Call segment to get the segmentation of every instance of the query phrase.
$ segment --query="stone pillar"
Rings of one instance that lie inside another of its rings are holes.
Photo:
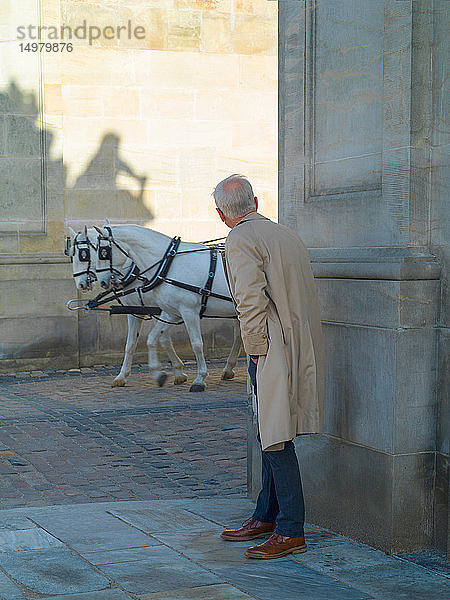
[[[448,440],[440,391],[445,390],[443,344],[446,330],[441,300],[445,270],[444,216],[443,135],[436,136],[441,108],[436,102],[443,84],[439,39],[444,4],[405,0],[349,0],[345,2],[302,0],[279,0],[279,220],[296,230],[310,249],[321,305],[327,360],[325,434],[297,437],[297,448],[305,491],[308,520],[393,553],[435,547],[445,551],[448,497]],[[430,48],[434,49],[435,70],[431,69]],[[255,473],[252,488],[258,487]]]

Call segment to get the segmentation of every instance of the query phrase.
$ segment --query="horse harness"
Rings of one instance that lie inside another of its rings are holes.
[[[97,247],[91,242],[87,236],[85,240],[78,239],[79,233],[77,233],[71,246],[71,238],[67,236],[66,240],[64,254],[69,257],[72,263],[76,251],[78,251],[78,260],[82,263],[87,263],[86,269],[72,274],[74,278],[83,275],[88,275],[89,278],[94,281],[96,280],[96,273],[90,269],[92,264],[91,255],[91,248],[95,251],[97,251]]]
[[[196,250],[178,251],[182,239],[178,235],[172,238],[162,258],[158,261],[143,271],[140,271],[127,252],[117,243],[113,236],[111,228],[106,227],[109,236],[99,235],[97,250],[99,260],[109,260],[109,267],[98,269],[96,273],[110,271],[112,275],[120,274],[118,270],[113,267],[112,258],[112,249],[113,245],[123,254],[131,260],[131,265],[126,275],[120,277],[118,284],[121,289],[102,293],[87,303],[86,308],[93,309],[116,299],[121,305],[121,298],[137,291],[141,302],[141,306],[135,307],[107,307],[117,309],[109,312],[119,314],[127,313],[143,315],[156,316],[158,309],[144,306],[143,295],[161,285],[163,282],[201,295],[200,318],[203,318],[210,297],[216,298],[227,301],[233,301],[230,297],[212,291],[216,270],[219,249],[217,245]],[[176,255],[209,250],[210,254],[210,262],[207,280],[203,287],[196,286],[167,277],[171,265]],[[139,286],[128,290],[122,289],[139,279],[143,283]],[[149,280],[144,274],[156,267],[155,272]]]

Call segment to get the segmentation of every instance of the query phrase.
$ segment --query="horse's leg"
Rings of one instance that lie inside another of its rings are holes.
[[[157,320],[154,326],[150,332],[147,339],[148,353],[148,361],[149,369],[157,383],[159,387],[163,387],[169,375],[164,371],[160,371],[160,364],[157,349],[158,338],[167,331],[172,324]],[[160,317],[165,320],[173,320],[173,317],[167,313],[162,312]]]
[[[127,315],[128,325],[128,330],[124,357],[121,369],[119,373],[114,380],[112,384],[113,387],[121,387],[125,386],[126,379],[130,374],[133,356],[135,351],[142,323],[142,319],[139,319],[132,315]]]
[[[233,379],[235,375],[233,370],[236,365],[237,361],[241,348],[241,343],[240,326],[236,318],[233,322],[233,342],[231,350],[229,355],[227,361],[225,368],[222,374],[222,380],[228,380]]]
[[[189,336],[190,342],[196,358],[197,366],[197,376],[194,380],[190,388],[190,392],[203,392],[206,388],[206,384],[204,381],[208,373],[205,359],[203,351],[203,343],[200,325],[200,319],[198,313],[188,309],[181,312]]]
[[[166,351],[169,357],[171,363],[174,370],[175,377],[174,384],[181,384],[187,381],[187,376],[182,370],[184,366],[182,361],[175,351],[170,334],[167,332],[161,334],[159,340],[161,345]]]

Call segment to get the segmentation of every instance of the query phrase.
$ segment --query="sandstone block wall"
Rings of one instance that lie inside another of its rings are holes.
[[[89,319],[98,334],[86,331],[86,316],[68,313],[64,303],[76,293],[70,277],[71,268],[62,255],[64,236],[69,225],[78,231],[86,224],[101,224],[106,216],[114,223],[138,223],[187,240],[198,241],[224,235],[227,231],[215,215],[211,192],[218,180],[234,172],[245,173],[253,183],[264,213],[277,217],[277,34],[276,3],[259,0],[115,0],[100,2],[73,0],[24,0],[19,2],[4,1],[0,17],[0,269],[0,371],[118,361],[121,355],[125,325],[122,317]],[[102,28],[129,24],[145,28],[145,38],[123,36],[119,39],[63,39],[73,43],[73,52],[20,52],[19,43],[36,42],[30,39],[17,40],[17,27],[31,24],[74,29],[84,23]],[[221,352],[210,333],[207,344]],[[227,345],[227,333],[217,338]],[[178,334],[181,346],[185,336]]]

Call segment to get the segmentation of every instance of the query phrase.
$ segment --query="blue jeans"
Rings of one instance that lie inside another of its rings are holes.
[[[275,532],[283,536],[296,537],[304,537],[304,520],[305,514],[303,493],[300,473],[294,445],[292,441],[286,441],[284,449],[277,451],[261,451],[262,457],[262,487],[257,500],[256,508],[253,514],[253,518],[262,522],[271,523],[276,523]],[[256,379],[256,364],[250,359],[248,371],[256,395],[257,390]],[[260,437],[258,433],[258,441]]]

